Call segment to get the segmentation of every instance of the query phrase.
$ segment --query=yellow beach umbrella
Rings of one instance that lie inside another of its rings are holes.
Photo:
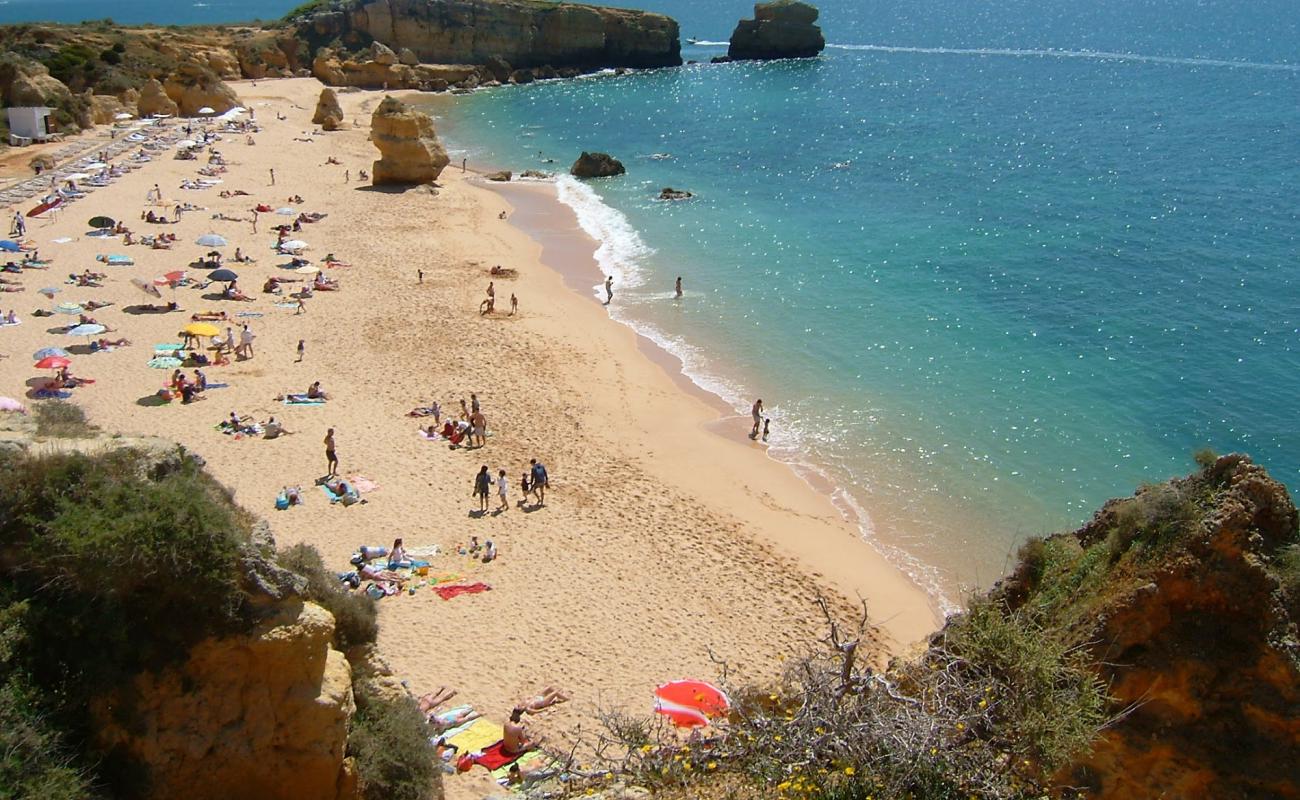
[[[220,332],[218,327],[210,323],[204,322],[194,322],[184,327],[184,332],[194,336],[207,337],[217,336]]]

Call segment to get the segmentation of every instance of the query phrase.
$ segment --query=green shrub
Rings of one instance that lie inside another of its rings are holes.
[[[15,676],[0,685],[0,800],[83,800],[91,795],[90,781],[85,770],[78,765],[62,734],[38,707],[35,692]]]
[[[1028,539],[1018,550],[1017,558],[1023,565],[1024,573],[1029,583],[1029,588],[1036,588],[1039,584],[1047,569],[1049,557],[1047,544],[1042,537],[1035,536]]]
[[[84,411],[78,406],[72,403],[61,401],[52,401],[37,404],[34,414],[37,425],[37,435],[61,438],[78,438],[88,436],[94,429],[87,421]]]
[[[1212,448],[1206,447],[1196,450],[1193,454],[1193,458],[1196,464],[1203,469],[1207,469],[1213,466],[1218,459],[1218,455]]]
[[[120,63],[122,59],[119,52],[111,48],[110,48],[100,52],[100,60],[108,64],[116,65]]]
[[[413,698],[387,699],[360,692],[357,696],[358,711],[353,719],[347,742],[348,754],[356,759],[362,797],[366,800],[431,800],[442,797],[441,777],[429,738],[430,730]]]
[[[1285,594],[1292,603],[1300,608],[1300,544],[1293,544],[1279,550],[1273,559],[1272,570]]]
[[[374,600],[367,595],[345,591],[336,575],[328,570],[316,548],[308,544],[299,544],[283,549],[276,558],[282,566],[307,578],[307,597],[331,612],[335,618],[335,645],[339,650],[346,651],[355,646],[375,642],[378,633],[377,608]]]

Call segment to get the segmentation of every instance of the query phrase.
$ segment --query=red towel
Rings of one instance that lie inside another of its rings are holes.
[[[484,767],[490,771],[509,765],[518,760],[523,753],[517,753],[512,755],[506,754],[503,750],[504,741],[500,741],[484,749],[480,754],[471,757],[472,762]]]
[[[473,594],[491,590],[490,586],[481,582],[469,584],[460,584],[434,587],[434,591],[440,595],[444,600],[449,600],[457,596],[464,594]]]

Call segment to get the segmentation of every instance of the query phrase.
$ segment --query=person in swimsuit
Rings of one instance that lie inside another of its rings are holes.
[[[334,432],[334,428],[329,428],[324,439],[325,453],[327,459],[328,469],[327,475],[331,476],[335,475],[338,467],[338,460],[336,454]]]
[[[497,481],[499,501],[499,510],[504,512],[508,507],[508,478],[504,469],[500,469],[498,475]]]
[[[604,286],[607,294],[607,298],[604,304],[607,305],[612,301],[613,294],[612,290],[613,280],[613,276],[607,276]]]
[[[500,753],[509,756],[515,756],[527,751],[533,746],[526,733],[521,721],[524,709],[516,706],[512,711],[509,721],[505,724]]]
[[[479,501],[479,512],[486,512],[488,508],[488,495],[492,479],[488,471],[488,466],[483,465],[480,471],[476,476],[474,486],[474,495]]]
[[[675,297],[679,299],[683,296],[682,279],[679,275],[675,282]]]
[[[753,421],[753,425],[750,437],[752,439],[757,439],[759,435],[762,423],[763,403],[761,398],[755,401],[751,412]]]
[[[539,694],[522,702],[519,706],[527,713],[534,714],[552,706],[566,702],[570,699],[569,696],[554,686],[548,686],[543,688]]]

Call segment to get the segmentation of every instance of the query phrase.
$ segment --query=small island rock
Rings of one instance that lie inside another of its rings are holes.
[[[570,174],[579,178],[608,177],[625,174],[626,170],[622,163],[608,154],[604,153],[583,151],[570,170]]]
[[[693,193],[686,190],[680,190],[669,187],[664,187],[659,194],[659,200],[681,200],[688,199],[693,197]]]
[[[502,170],[485,175],[485,178],[490,181],[497,182],[508,182],[513,178],[513,173],[508,170]]]
[[[812,57],[818,55],[826,45],[821,30],[815,23],[819,13],[815,7],[799,0],[773,0],[755,4],[755,19],[740,20],[731,37],[727,56],[732,59],[771,59]]]

